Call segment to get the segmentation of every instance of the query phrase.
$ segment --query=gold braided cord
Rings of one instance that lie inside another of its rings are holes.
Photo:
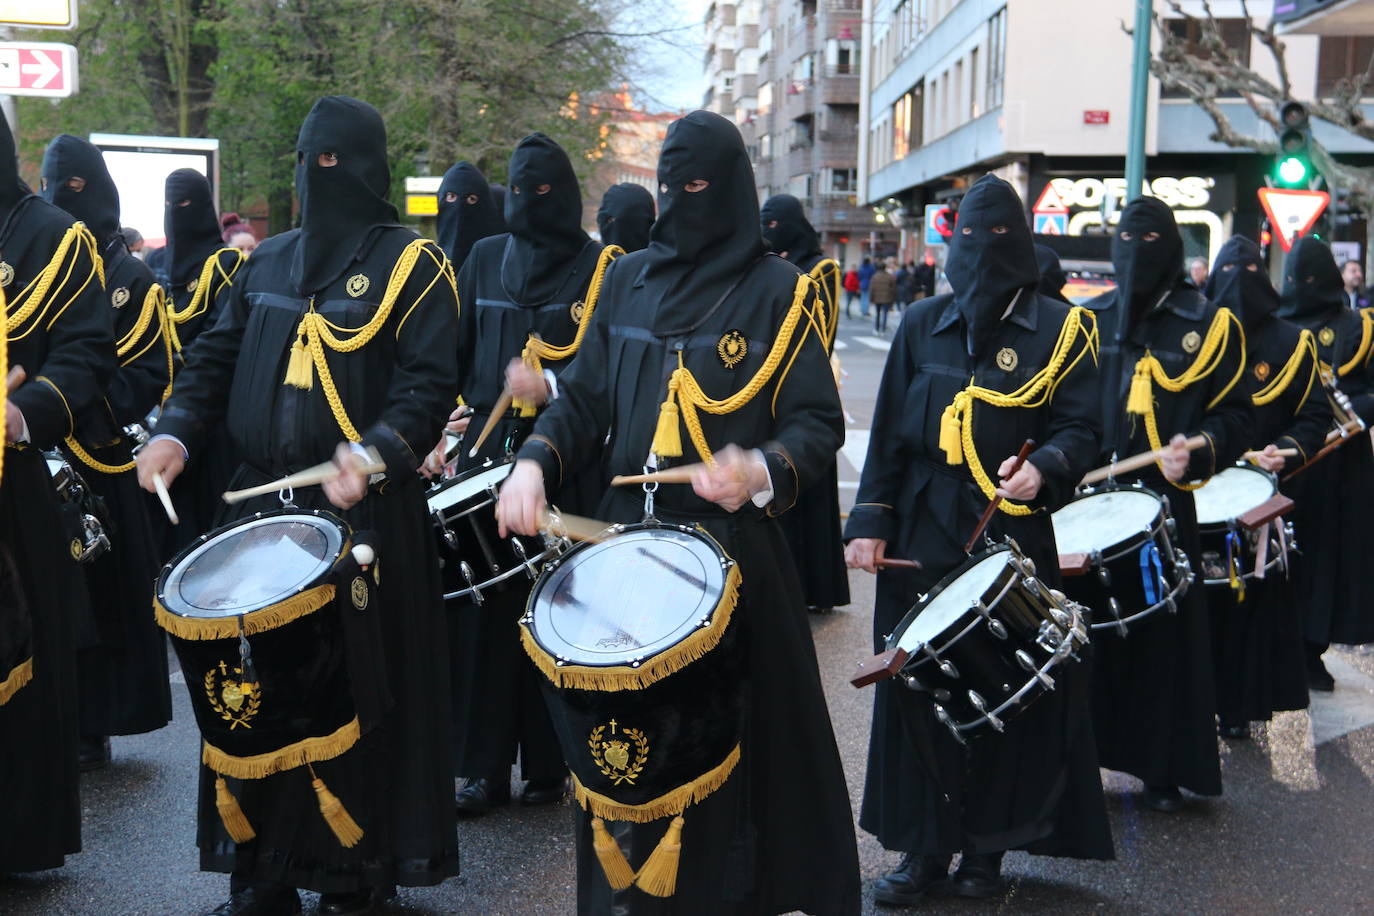
[[[1360,310],[1362,324],[1361,341],[1351,359],[1337,368],[1336,371],[1339,376],[1343,377],[1368,362],[1371,350],[1374,346],[1374,309],[1366,308]]]
[[[1137,363],[1127,402],[1127,413],[1142,416],[1151,450],[1159,451],[1164,447],[1158,432],[1152,384],[1157,384],[1169,392],[1178,393],[1210,375],[1222,364],[1233,324],[1240,339],[1241,357],[1235,374],[1229,382],[1206,406],[1210,411],[1234,386],[1245,369],[1245,342],[1243,326],[1231,311],[1224,307],[1217,310],[1194,362],[1177,377],[1169,377],[1158,360],[1148,349]],[[1193,484],[1169,481],[1175,488],[1188,491],[1199,489],[1204,483]],[[1155,463],[1163,475],[1162,460],[1156,459]]]
[[[183,345],[177,331],[177,327],[208,311],[215,297],[226,285],[232,286],[232,279],[246,258],[241,250],[225,246],[209,256],[203,264],[190,301],[186,307],[180,310],[169,300],[167,310],[171,342],[177,354],[182,351]],[[226,252],[236,255],[231,267],[226,271],[219,258]],[[217,271],[223,280],[213,295],[210,290],[213,277]]]
[[[1309,371],[1306,389],[1302,398],[1297,401],[1295,413],[1300,410],[1319,375],[1321,363],[1315,337],[1310,330],[1304,329],[1300,333],[1298,344],[1284,366],[1269,384],[1252,395],[1252,403],[1257,406],[1265,406],[1273,402],[1292,384],[1308,355],[1312,357],[1312,366]]]
[[[8,389],[8,375],[9,371],[8,360],[8,334],[0,334],[0,378],[6,382],[0,388],[0,414],[7,415]],[[7,308],[5,295],[3,287],[0,287],[0,324],[5,322]],[[6,445],[0,441],[0,481],[3,481],[3,462]]]
[[[979,458],[973,436],[973,407],[978,400],[993,407],[1034,409],[1050,401],[1060,382],[1071,373],[1084,356],[1090,354],[1096,364],[1099,348],[1099,337],[1095,314],[1083,307],[1071,307],[1062,325],[1057,341],[1045,366],[1017,390],[1007,393],[971,384],[955,396],[941,417],[940,447],[945,450],[947,463],[954,465],[966,463],[975,482],[990,501],[994,498],[996,488]],[[999,510],[1011,516],[1026,516],[1033,511],[1030,507],[1003,499],[998,504]],[[1074,356],[1070,357],[1080,336],[1084,340]]]
[[[104,286],[103,264],[97,252],[94,238],[82,223],[78,222],[66,230],[54,254],[39,274],[33,278],[25,288],[10,299],[10,308],[5,323],[5,332],[11,342],[25,338],[47,320],[46,327],[50,328],[71,303],[86,290],[94,277]],[[83,246],[91,260],[93,267],[81,283],[49,318],[49,314],[57,303],[57,291],[65,289],[76,268],[76,257]],[[27,322],[29,327],[21,333],[15,333]]]
[[[822,302],[822,311],[823,343],[828,353],[831,348],[836,336],[838,325],[838,310],[840,299],[841,276],[838,262],[829,258],[824,258],[811,268],[809,275],[828,296],[827,300]]]
[[[101,462],[84,449],[74,435],[68,435],[64,440],[65,445],[75,457],[92,470],[109,475],[115,475],[131,471],[136,467],[136,463],[133,459],[123,465],[111,465]]]

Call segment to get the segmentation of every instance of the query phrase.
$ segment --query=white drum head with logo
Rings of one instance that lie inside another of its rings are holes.
[[[983,597],[1006,567],[1010,551],[998,550],[984,558],[953,580],[947,583],[939,593],[932,598],[900,636],[896,645],[913,654],[920,645],[930,643],[968,611],[972,605]]]
[[[1265,502],[1275,495],[1276,489],[1273,479],[1268,473],[1253,467],[1234,466],[1221,471],[1194,493],[1199,525],[1223,525]]]
[[[1161,504],[1159,497],[1143,490],[1121,489],[1101,492],[1079,497],[1051,515],[1059,554],[1104,552],[1121,543],[1152,528],[1160,514]]]

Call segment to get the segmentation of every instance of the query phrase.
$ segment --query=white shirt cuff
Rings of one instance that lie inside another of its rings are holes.
[[[764,469],[768,487],[751,496],[751,502],[760,509],[765,508],[774,499],[774,489],[773,484],[764,453],[759,449],[753,449],[753,453]]]
[[[189,460],[189,453],[184,444],[180,439],[169,434],[158,434],[151,437],[148,443],[150,445],[160,440],[169,440],[181,447],[183,454],[183,460]]]
[[[549,391],[548,399],[550,402],[558,397],[558,390],[557,379],[550,369],[544,369],[542,373],[548,387]]]

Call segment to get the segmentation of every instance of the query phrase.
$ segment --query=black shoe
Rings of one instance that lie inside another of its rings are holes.
[[[1219,725],[1218,732],[1223,737],[1232,740],[1247,740],[1251,738],[1251,731],[1248,723],[1230,724],[1224,722]]]
[[[1003,852],[976,854],[965,853],[958,868],[951,879],[951,887],[956,896],[979,899],[997,896],[1004,892],[1005,884],[1000,875]]]
[[[372,889],[365,889],[353,892],[321,894],[318,910],[319,916],[359,916],[372,912],[375,898]]]
[[[529,780],[526,784],[521,797],[523,805],[539,805],[557,803],[564,799],[567,787],[565,777],[554,779]]]
[[[1142,800],[1147,807],[1155,811],[1163,813],[1176,813],[1184,809],[1184,801],[1179,789],[1174,786],[1147,786],[1142,795]]]
[[[903,856],[897,869],[874,882],[874,902],[886,906],[908,906],[918,902],[927,891],[946,880],[948,876],[949,860],[941,857],[908,853]]]
[[[1306,663],[1308,685],[1310,690],[1322,692],[1333,692],[1335,684],[1334,679],[1325,666],[1320,653],[1313,655],[1309,655]]]
[[[110,739],[104,736],[94,737],[83,737],[79,741],[78,762],[81,773],[100,769],[108,765],[112,758]]]
[[[206,916],[292,916],[301,912],[301,903],[297,891],[293,888],[273,887],[269,888],[256,888],[250,887],[232,894],[230,898],[214,910],[210,911]]]
[[[508,804],[510,800],[510,791],[508,779],[473,778],[467,780],[456,796],[455,800],[457,811],[460,815],[474,817],[486,814],[497,807]]]

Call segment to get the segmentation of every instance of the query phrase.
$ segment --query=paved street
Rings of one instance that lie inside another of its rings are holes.
[[[1249,742],[1222,744],[1226,795],[1171,817],[1142,810],[1133,794],[1138,784],[1118,774],[1106,774],[1118,862],[1090,864],[1010,855],[1005,868],[1013,888],[1001,901],[973,904],[936,897],[921,908],[959,913],[1364,913],[1374,898],[1374,855],[1368,847],[1374,808],[1374,654],[1338,650],[1327,656],[1339,687],[1334,695],[1318,699],[1312,713],[1285,713]],[[0,913],[12,916],[195,914],[211,908],[225,896],[225,878],[196,872],[192,807],[198,739],[178,673],[175,723],[156,734],[114,740],[114,765],[83,780],[84,851],[55,872],[0,879]],[[386,912],[422,914],[559,914],[572,912],[571,807],[524,810],[517,806],[460,827],[464,876],[437,889],[405,890]],[[872,577],[854,574],[854,606],[811,621],[855,810],[862,787],[870,696],[847,685],[847,675],[868,644]],[[842,501],[851,503],[887,341],[857,319],[842,322],[840,336],[850,434],[841,466]],[[859,845],[866,885],[897,861],[862,834]]]

